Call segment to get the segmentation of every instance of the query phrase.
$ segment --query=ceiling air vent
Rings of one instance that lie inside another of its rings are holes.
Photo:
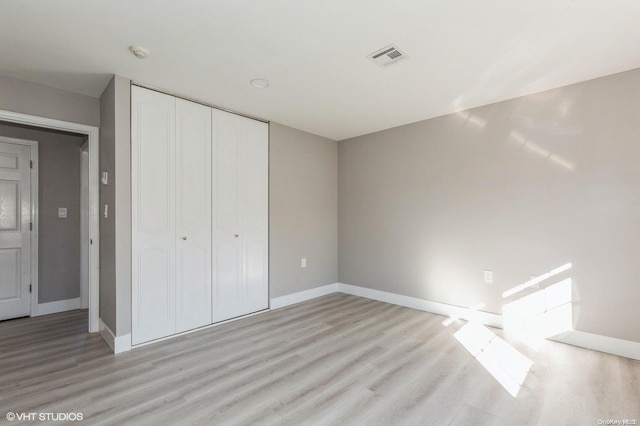
[[[407,58],[408,56],[400,50],[396,45],[390,45],[385,47],[374,52],[367,56],[370,59],[375,63],[382,67],[386,67]]]

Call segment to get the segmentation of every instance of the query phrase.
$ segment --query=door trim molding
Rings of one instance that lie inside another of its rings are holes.
[[[89,259],[89,332],[99,332],[99,321],[99,131],[98,127],[81,124],[4,110],[0,110],[0,121],[29,125],[42,128],[66,131],[86,135],[89,149],[89,237],[91,241]],[[32,303],[32,313],[34,307]]]
[[[81,262],[80,285],[80,293],[81,305],[80,309],[88,309],[89,305],[89,258],[90,254],[89,235],[89,202],[88,198],[89,192],[89,154],[87,146],[83,146],[81,154],[81,219]]]
[[[31,201],[30,199],[32,229],[30,235],[30,271],[32,290],[30,297],[30,315],[33,316],[37,315],[38,299],[38,252],[39,206],[38,208],[39,196],[38,190],[39,188],[39,170],[38,141],[19,138],[0,136],[0,142],[30,147],[30,159],[33,165],[31,169],[30,177]]]

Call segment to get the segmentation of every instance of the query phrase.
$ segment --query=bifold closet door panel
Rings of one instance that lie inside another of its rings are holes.
[[[241,285],[243,276],[241,232],[242,228],[240,196],[241,184],[241,158],[244,147],[242,143],[243,128],[238,116],[214,109],[212,113],[213,125],[212,150],[212,160],[213,177],[212,181],[213,247],[213,263],[212,267],[213,289],[213,323],[236,317],[244,314],[243,303],[245,296],[245,288]]]
[[[246,149],[245,154],[244,180],[245,184],[243,194],[244,203],[243,249],[246,295],[245,304],[247,312],[255,312],[268,308],[268,193],[268,124],[254,120],[247,119],[244,124]]]
[[[176,105],[176,264],[176,333],[210,324],[212,320],[211,275],[211,108],[177,98]]]
[[[213,110],[213,141],[212,145],[213,171],[213,210],[213,323],[259,311],[268,307],[268,129],[267,124],[219,110]]]
[[[175,334],[176,293],[175,270],[176,259],[175,180],[175,132],[176,98],[167,95],[133,86],[132,94],[132,258],[132,345]]]

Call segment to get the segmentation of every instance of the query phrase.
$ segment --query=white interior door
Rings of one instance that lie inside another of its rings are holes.
[[[222,111],[213,110],[213,189],[213,323],[265,309],[268,305],[268,129],[266,124]]]
[[[176,103],[176,250],[177,259],[176,272],[176,333],[210,324],[212,320],[211,277],[211,108],[177,98]]]
[[[132,345],[167,336],[175,333],[176,293],[175,267],[176,263],[175,176],[175,133],[176,99],[167,95],[133,86],[132,91],[132,287]]]
[[[31,205],[31,187],[30,150],[29,146],[0,142],[0,320],[31,315],[30,289],[31,279],[31,243],[30,239]]]

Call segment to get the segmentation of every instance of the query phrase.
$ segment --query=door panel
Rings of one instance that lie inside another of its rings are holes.
[[[213,276],[213,322],[217,322],[238,316],[243,315],[242,302],[244,298],[244,293],[242,263],[240,199],[241,183],[240,163],[242,146],[242,128],[233,114],[217,110],[212,110],[213,126],[212,154],[213,158],[213,230],[214,251],[213,256],[214,261]]]
[[[268,128],[266,124],[222,111],[213,110],[213,224],[214,222],[213,321],[217,322],[268,308]]]
[[[248,120],[244,123],[246,131],[246,148],[244,174],[245,172],[244,213],[245,275],[247,294],[246,306],[253,312],[268,308],[268,124],[252,120]]]
[[[20,257],[20,249],[13,249],[0,249],[0,269],[1,273],[0,284],[0,301],[16,300],[20,299],[22,289],[21,284]]]
[[[213,148],[213,161],[215,165],[214,190],[214,197],[216,201],[215,210],[215,226],[219,232],[224,232],[234,235],[240,228],[239,194],[240,180],[240,169],[241,130],[237,125],[232,114],[224,113],[220,111],[214,111],[215,126]]]
[[[211,324],[211,152],[211,108],[191,102],[176,99],[176,204],[177,218],[176,241],[178,253],[177,262],[176,301],[176,333]]]
[[[20,197],[20,182],[0,180],[0,231],[19,231],[19,210],[21,206]]]
[[[4,142],[0,142],[0,320],[31,315],[31,296],[29,289],[31,282],[31,233],[29,225],[31,221],[31,170],[29,165],[31,158],[31,147],[24,145]]]
[[[138,281],[143,283],[140,287],[139,291],[138,308],[139,328],[147,330],[149,334],[152,334],[159,324],[171,324],[173,316],[172,312],[174,308],[172,303],[170,262],[171,254],[170,250],[157,247],[153,247],[139,252],[138,259]]]
[[[176,105],[174,97],[137,87],[132,87],[132,251],[133,255],[132,274],[132,343],[137,344],[170,335],[175,333],[176,281],[175,273],[176,251],[175,233],[176,229],[175,212],[175,125]]]

